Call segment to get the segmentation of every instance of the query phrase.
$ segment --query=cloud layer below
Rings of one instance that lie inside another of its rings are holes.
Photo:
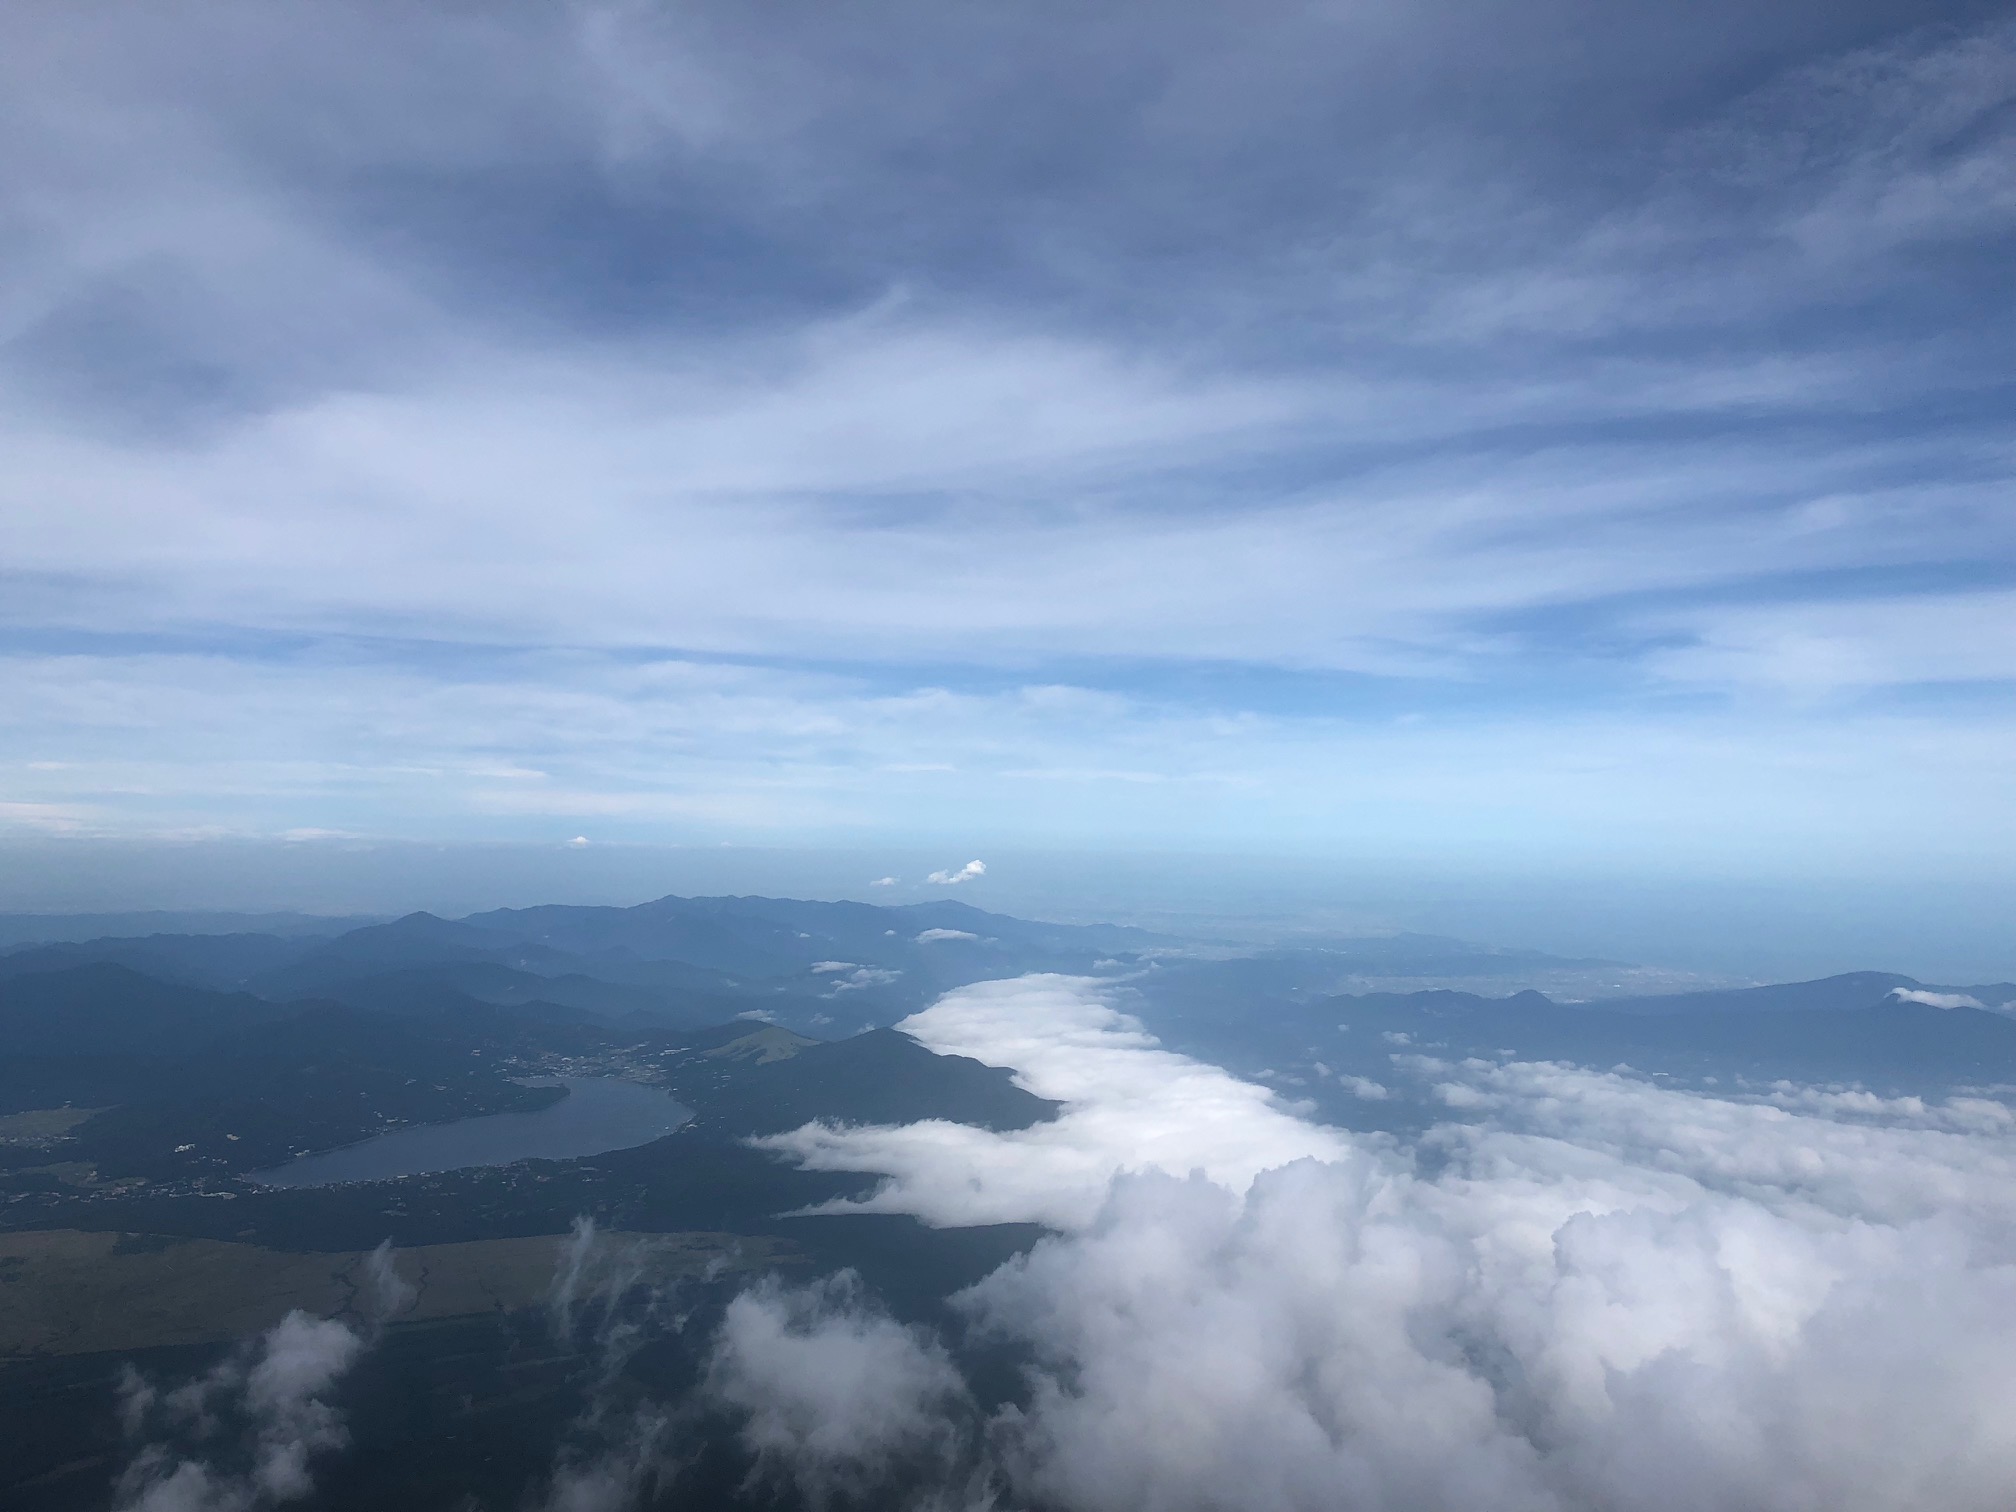
[[[1063,1230],[961,1297],[975,1329],[1028,1351],[1028,1404],[987,1415],[948,1386],[936,1344],[910,1342],[917,1423],[963,1424],[969,1456],[916,1505],[980,1475],[1004,1498],[1092,1512],[1179,1508],[1677,1512],[1709,1505],[1864,1512],[2001,1507],[2016,1466],[2016,1154],[2003,1101],[1963,1097],[1945,1105],[1790,1087],[1740,1100],[1661,1090],[1632,1076],[1551,1065],[1406,1061],[1395,1073],[1422,1080],[1455,1116],[1412,1147],[1310,1126],[1224,1074],[1161,1050],[1084,982],[1038,978],[955,994],[907,1025],[932,1047],[1012,1067],[1025,1086],[1067,1102],[1051,1134],[979,1135],[944,1128],[803,1130],[776,1143],[816,1165],[889,1174],[869,1206],[943,1222],[1037,1220]],[[829,1331],[868,1327],[848,1300],[757,1295],[746,1306],[826,1317]]]
[[[1349,1146],[1335,1132],[1308,1124],[1275,1106],[1270,1093],[1212,1066],[1166,1052],[1080,978],[1034,977],[961,988],[898,1026],[935,1052],[1014,1068],[1018,1086],[1065,1105],[1056,1119],[1006,1134],[938,1120],[900,1127],[838,1128],[816,1124],[762,1142],[813,1169],[879,1172],[892,1178],[870,1198],[825,1209],[912,1213],[937,1226],[1034,1221],[1074,1232],[1095,1220],[1115,1173],[1134,1170],[1203,1171],[1212,1181],[1242,1192],[1260,1172],[1305,1157],[1339,1159]]]

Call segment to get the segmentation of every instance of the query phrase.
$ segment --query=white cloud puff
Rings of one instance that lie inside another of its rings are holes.
[[[1890,996],[1900,1002],[1916,1004],[1949,1010],[1966,1008],[1983,1009],[1987,1006],[1974,995],[1955,993],[1940,993],[1921,989],[1894,988]]]
[[[863,966],[852,970],[850,974],[834,983],[826,996],[835,996],[843,992],[863,990],[893,982],[901,978],[903,971],[896,969],[868,967]]]
[[[129,1371],[122,1390],[122,1415],[132,1436],[151,1428],[162,1437],[143,1445],[124,1470],[117,1486],[121,1512],[247,1512],[304,1498],[315,1489],[308,1467],[313,1456],[344,1446],[349,1438],[341,1416],[325,1397],[365,1350],[366,1338],[337,1321],[313,1318],[299,1310],[290,1312],[255,1343],[184,1386],[164,1392]],[[380,1274],[389,1275],[381,1250],[371,1274],[381,1292]],[[196,1450],[185,1455],[175,1451],[178,1440]]]
[[[345,1447],[350,1437],[341,1413],[330,1399],[342,1379],[382,1334],[383,1326],[410,1311],[419,1290],[399,1273],[389,1239],[364,1258],[352,1305],[363,1320],[360,1328],[295,1310],[202,1375],[166,1390],[127,1367],[120,1389],[122,1427],[137,1446],[115,1487],[120,1512],[251,1512],[300,1500],[316,1491],[310,1468],[314,1457]]]
[[[955,1406],[966,1397],[964,1382],[940,1344],[865,1305],[852,1272],[843,1272],[807,1288],[786,1288],[770,1280],[731,1302],[711,1354],[706,1383],[711,1394],[743,1413],[741,1436],[761,1478],[793,1486],[816,1508],[836,1495],[858,1496],[899,1469],[928,1482],[942,1477],[956,1450]]]
[[[926,881],[933,885],[956,886],[985,876],[987,869],[983,861],[976,859],[959,868],[934,871],[927,876]]]
[[[946,928],[929,928],[914,936],[917,943],[929,943],[949,941],[974,941],[980,938],[976,933]]]

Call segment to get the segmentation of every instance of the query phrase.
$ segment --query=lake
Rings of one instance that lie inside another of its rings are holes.
[[[561,1077],[532,1084],[566,1086],[570,1095],[545,1109],[473,1117],[448,1123],[400,1128],[342,1149],[305,1156],[273,1169],[252,1173],[252,1179],[267,1186],[294,1188],[324,1186],[341,1182],[371,1181],[480,1166],[501,1166],[527,1159],[570,1159],[645,1144],[675,1131],[691,1117],[690,1110],[660,1090],[613,1077]]]

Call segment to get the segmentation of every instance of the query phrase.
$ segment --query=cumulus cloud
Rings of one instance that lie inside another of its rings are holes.
[[[1995,1133],[2016,1129],[2016,1112],[2004,1103],[1982,1096],[1956,1095],[1930,1102],[1919,1096],[1886,1097],[1860,1087],[1814,1087],[1780,1081],[1761,1099],[1774,1105],[1839,1120],[1871,1119],[1902,1125],[1967,1132]]]
[[[888,887],[897,885],[898,879],[893,876],[884,876],[872,880],[869,885],[875,887]]]
[[[1578,1509],[1995,1507],[2016,1459],[2001,1423],[2016,1396],[2007,1359],[2016,1274],[1973,1255],[1957,1226],[1896,1227],[1800,1222],[1753,1203],[1596,1161],[1581,1170],[1572,1147],[1424,1181],[1366,1158],[1268,1172],[1242,1202],[1206,1182],[1123,1178],[1099,1224],[994,1275],[966,1299],[977,1320],[1039,1352],[1032,1404],[1012,1422],[1023,1483],[1044,1500],[1069,1507]]]
[[[1654,1087],[1632,1076],[1546,1063],[1463,1063],[1435,1090],[1443,1102],[1483,1121],[1448,1125],[1432,1136],[1441,1150],[1461,1150],[1466,1159],[1518,1165],[1563,1148],[1594,1154],[1645,1179],[1669,1175],[1695,1188],[1726,1194],[1801,1222],[1860,1221],[1900,1226],[1945,1220],[2016,1234],[2016,1141],[1969,1136],[1998,1122],[1949,1105],[1926,1107],[1914,1099],[1864,1100],[1855,1094],[1817,1092],[1795,1099],[1778,1090],[1771,1101],[1712,1097]],[[1864,1120],[1871,1113],[1890,1117],[1888,1123]]]
[[[971,1411],[965,1383],[942,1346],[922,1331],[902,1326],[865,1301],[854,1273],[844,1272],[804,1288],[791,1288],[771,1280],[730,1303],[709,1360],[706,1389],[741,1415],[741,1438],[754,1459],[757,1478],[792,1487],[816,1510],[838,1496],[859,1497],[893,1483],[928,1490],[940,1487],[963,1456],[964,1427]]]
[[[933,871],[925,878],[928,884],[945,886],[956,886],[985,876],[987,869],[983,861],[975,859],[958,868]]]
[[[191,1383],[163,1392],[131,1372],[125,1379],[121,1412],[130,1434],[160,1431],[166,1436],[143,1446],[119,1476],[119,1504],[124,1512],[239,1512],[301,1500],[315,1489],[307,1470],[311,1457],[345,1446],[350,1433],[325,1396],[363,1352],[364,1339],[332,1318],[310,1318],[306,1312],[288,1312],[260,1341]],[[191,1454],[177,1454],[177,1440],[192,1446]]]
[[[245,1512],[302,1499],[313,1491],[310,1459],[348,1443],[347,1428],[325,1396],[364,1351],[365,1337],[340,1322],[292,1311],[266,1334],[196,1380],[170,1390],[161,1389],[129,1370],[123,1382],[121,1412],[129,1437],[154,1436],[138,1450],[120,1475],[117,1493],[121,1512]]]
[[[916,943],[922,944],[949,941],[977,941],[980,937],[972,932],[946,928],[931,928],[920,932],[915,937]]]
[[[411,1309],[418,1289],[399,1273],[389,1239],[362,1259],[353,1303],[358,1325],[293,1310],[265,1334],[241,1346],[204,1376],[166,1389],[128,1367],[122,1378],[120,1412],[126,1437],[139,1445],[118,1478],[117,1495],[121,1512],[249,1512],[303,1499],[315,1491],[309,1465],[315,1457],[344,1447],[350,1439],[341,1414],[327,1397],[379,1336],[383,1326]]]
[[[845,992],[862,990],[891,983],[901,978],[903,973],[900,969],[865,967],[854,968],[847,976],[836,981],[826,996],[836,996]]]
[[[1228,1075],[1164,1051],[1081,981],[1040,978],[961,991],[905,1025],[933,1048],[1013,1068],[1018,1082],[1067,1103],[1055,1125],[999,1136],[930,1123],[902,1129],[805,1129],[769,1143],[821,1168],[882,1171],[889,1178],[867,1205],[936,1222],[1039,1221],[1059,1231],[958,1299],[971,1328],[1027,1352],[1026,1396],[989,1422],[990,1464],[1015,1500],[1081,1510],[1364,1507],[1372,1512],[1674,1512],[1702,1506],[1987,1512],[2004,1504],[2016,1457],[2016,1141],[1987,1109],[1790,1086],[1740,1100],[1662,1089],[1632,1076],[1551,1064],[1418,1061],[1452,1118],[1413,1144],[1311,1127]]]

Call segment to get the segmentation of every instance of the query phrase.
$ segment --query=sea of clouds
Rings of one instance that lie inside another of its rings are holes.
[[[691,1400],[616,1408],[601,1390],[558,1448],[542,1505],[559,1512],[676,1504],[696,1434],[735,1434],[751,1468],[746,1489],[824,1508],[1362,1509],[1366,1512],[1694,1512],[1703,1506],[1783,1512],[2005,1509],[2016,1478],[2016,1137],[2001,1088],[1939,1101],[1786,1085],[1721,1096],[1660,1087],[1629,1072],[1502,1060],[1449,1063],[1398,1050],[1395,1078],[1426,1087],[1448,1116],[1412,1140],[1326,1128],[1223,1070],[1165,1050],[1091,979],[1033,977],[960,989],[901,1026],[930,1048],[1009,1068],[1026,1089],[1062,1104],[1054,1121],[1000,1133],[937,1121],[897,1127],[807,1126],[763,1143],[808,1167],[880,1173],[877,1190],[840,1208],[910,1214],[933,1226],[1028,1221],[1053,1233],[952,1300],[957,1326],[943,1332],[892,1318],[850,1273],[796,1286],[771,1278],[742,1291],[697,1346],[703,1365]],[[196,1393],[249,1392],[259,1450],[235,1476],[155,1446],[137,1456],[125,1487],[134,1512],[236,1512],[305,1495],[307,1456],[341,1446],[342,1424],[316,1403],[368,1341],[336,1324],[293,1318]],[[686,1329],[690,1314],[659,1296],[634,1305],[647,1267],[583,1226],[564,1250],[551,1305],[556,1333],[586,1347],[609,1382],[652,1330]],[[276,1395],[260,1382],[296,1353],[321,1363]],[[134,1385],[135,1421],[167,1398]],[[999,1360],[1015,1361],[1021,1389],[999,1391]]]
[[[1598,1509],[2003,1508],[2016,1475],[2016,1153],[2005,1105],[1985,1096],[1938,1103],[1786,1086],[1740,1100],[1662,1088],[1621,1070],[1411,1059],[1452,1117],[1412,1143],[1318,1127],[1224,1072],[1163,1050],[1087,981],[1037,977],[958,991],[901,1026],[934,1049],[1013,1068],[1024,1087],[1065,1104],[1056,1122],[1001,1135],[940,1124],[854,1130],[814,1125],[769,1142],[812,1166],[886,1174],[864,1206],[942,1224],[1035,1220],[1059,1231],[958,1298],[973,1330],[1028,1352],[1027,1401],[984,1415],[967,1403],[971,1457],[920,1502],[985,1488],[997,1501],[1112,1512],[1133,1508]],[[732,1330],[719,1343],[755,1422],[779,1400],[845,1337],[874,1359],[894,1421],[860,1441],[915,1440],[957,1419],[945,1352],[930,1338],[894,1350],[889,1324],[856,1298],[766,1291],[740,1304],[775,1319],[759,1360]],[[773,1463],[792,1452],[772,1422],[764,1441]],[[816,1424],[804,1435],[808,1464],[820,1460]]]

